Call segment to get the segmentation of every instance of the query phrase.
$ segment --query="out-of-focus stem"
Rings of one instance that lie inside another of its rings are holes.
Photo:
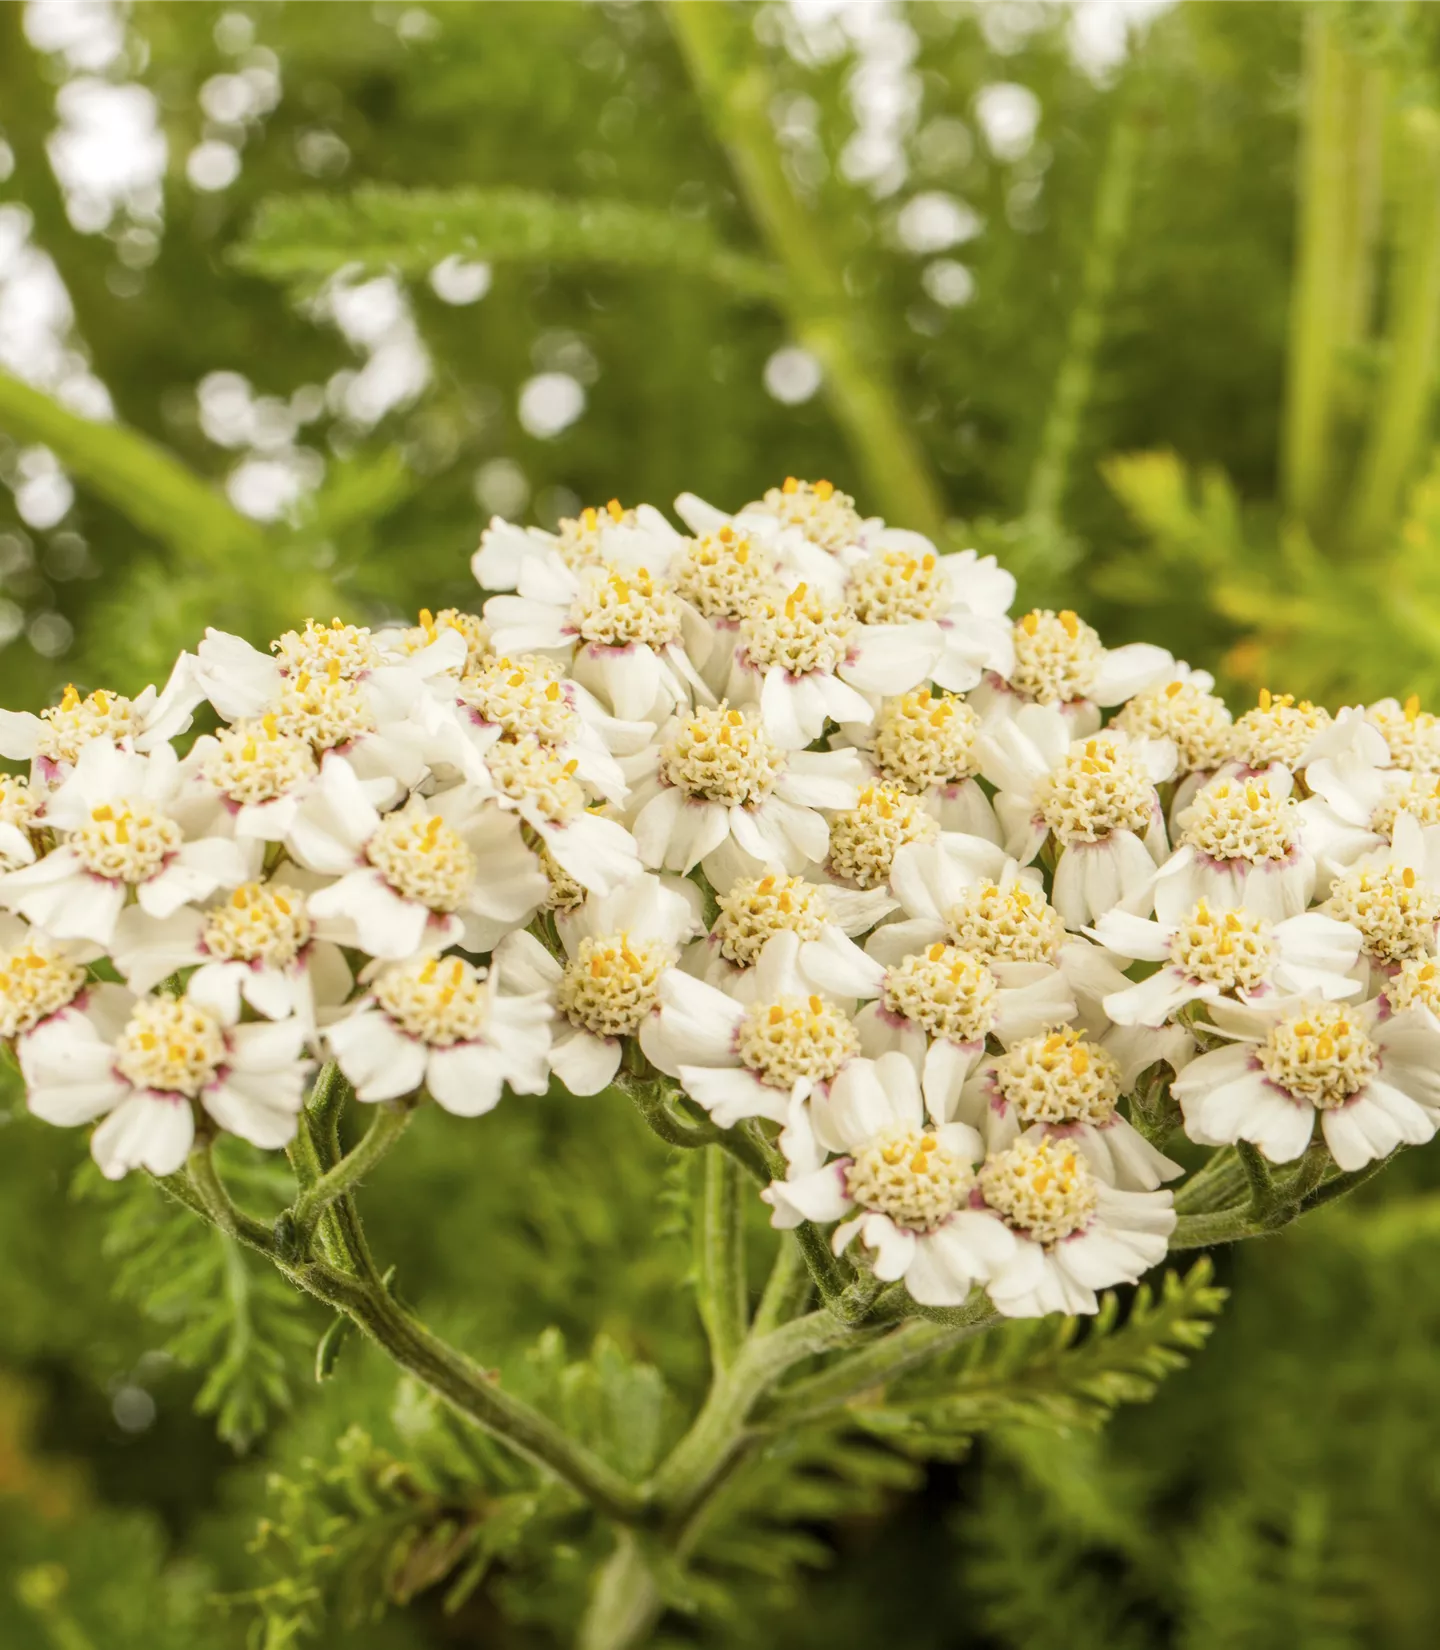
[[[1428,431],[1428,415],[1436,364],[1437,333],[1440,329],[1440,116],[1428,108],[1407,109],[1398,126],[1399,175],[1397,179],[1396,244],[1393,268],[1385,371],[1350,505],[1347,538],[1358,551],[1381,550],[1402,502],[1403,490]]]
[[[1125,99],[1117,109],[1096,193],[1090,238],[1083,266],[1078,300],[1070,317],[1065,347],[1028,485],[1024,515],[1033,526],[1057,525],[1085,408],[1092,390],[1097,353],[1103,333],[1107,306],[1115,283],[1121,249],[1129,226],[1144,123],[1143,110],[1134,97]]]
[[[740,34],[733,8],[697,0],[670,0],[669,17],[705,113],[728,154],[751,214],[785,275],[784,307],[796,336],[822,363],[828,396],[855,455],[871,504],[891,521],[936,538],[943,532],[946,510],[924,455],[905,417],[888,366],[868,321],[847,291],[821,227],[794,194],[786,178],[769,113],[775,87],[758,61],[736,62],[733,46]]]
[[[748,1322],[748,1297],[745,1260],[741,1168],[716,1145],[704,1151],[703,1166],[704,1181],[696,1232],[697,1296],[714,1366],[717,1370],[729,1367],[744,1339]]]

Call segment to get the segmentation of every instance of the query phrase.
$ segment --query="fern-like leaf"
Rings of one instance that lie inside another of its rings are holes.
[[[748,296],[774,296],[777,278],[762,262],[720,246],[702,224],[617,200],[571,200],[515,189],[431,191],[368,187],[342,199],[319,193],[295,193],[263,202],[247,237],[233,257],[248,272],[287,282],[324,279],[343,267],[421,276],[450,255],[480,260],[663,269],[703,275]]]

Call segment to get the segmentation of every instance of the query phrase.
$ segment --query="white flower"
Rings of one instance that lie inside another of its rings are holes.
[[[1375,766],[1362,754],[1354,751],[1313,761],[1305,771],[1306,786],[1314,793],[1299,804],[1304,843],[1316,860],[1322,887],[1344,870],[1386,848],[1395,836],[1400,815],[1408,815],[1420,829],[1436,874],[1440,869],[1440,772]]]
[[[396,959],[462,942],[471,950],[487,950],[500,933],[526,922],[544,898],[548,886],[535,857],[525,845],[517,818],[463,785],[429,800],[413,795],[403,807],[382,816],[373,808],[348,763],[327,757],[318,784],[301,807],[289,836],[289,848],[302,867],[339,879],[309,898],[310,915],[342,925],[333,932],[376,958]]]
[[[676,593],[702,618],[710,634],[701,674],[713,693],[722,693],[727,682],[742,620],[755,601],[781,580],[781,561],[758,537],[725,524],[686,540],[670,566],[668,575]]]
[[[280,873],[274,881],[244,883],[204,911],[186,907],[162,920],[150,919],[138,905],[125,910],[117,923],[109,954],[132,991],[143,995],[176,970],[195,968],[191,986],[222,1007],[229,1019],[239,1019],[241,999],[269,1020],[297,1016],[312,1034],[323,1011],[333,1012],[348,996],[354,982],[342,951],[307,907],[307,894]]]
[[[295,734],[281,732],[275,713],[259,717],[243,720],[197,740],[180,766],[184,788],[181,805],[185,821],[196,834],[223,835],[267,841],[282,841],[290,829],[302,800],[320,770],[311,742]],[[391,780],[370,781],[367,788],[380,802],[388,800],[392,790]]]
[[[1382,699],[1370,705],[1364,712],[1365,719],[1379,731],[1386,744],[1389,761],[1399,768],[1428,773],[1440,771],[1440,718],[1421,709],[1418,695],[1411,695],[1402,705],[1394,698]]]
[[[131,891],[147,914],[159,918],[245,880],[251,871],[246,856],[234,841],[212,838],[188,841],[172,813],[181,785],[174,749],[162,744],[146,755],[120,749],[109,739],[94,739],[82,747],[72,771],[47,801],[46,822],[60,834],[59,845],[36,863],[0,876],[0,903],[58,938],[86,938],[107,946]]]
[[[643,864],[686,874],[700,863],[713,886],[723,889],[745,871],[745,857],[757,868],[793,873],[826,857],[831,829],[817,809],[853,807],[865,775],[855,752],[786,752],[777,747],[753,716],[723,704],[713,709],[702,707],[665,725],[653,746],[624,764],[632,785],[627,812]],[[722,861],[717,855],[728,842],[740,853]]]
[[[37,844],[36,833],[43,828],[44,793],[33,789],[26,777],[0,773],[0,871],[16,870],[35,861]]]
[[[682,960],[682,967],[744,1003],[752,999],[756,988],[756,965],[769,939],[779,932],[793,931],[804,942],[820,941],[831,935],[842,940],[867,932],[896,906],[886,888],[861,891],[799,877],[768,873],[739,879],[717,897],[718,911],[709,933],[693,943]]]
[[[1109,725],[1133,738],[1172,742],[1177,754],[1177,773],[1209,775],[1219,769],[1231,755],[1232,717],[1222,698],[1213,692],[1214,680],[1208,672],[1193,669],[1179,662],[1170,675],[1129,698]]]
[[[1034,1033],[1012,1044],[1004,1054],[984,1060],[967,1084],[952,1115],[976,1126],[990,1152],[1004,1151],[1023,1131],[1038,1126],[1050,1139],[1068,1143],[1083,1155],[1100,1179],[1122,1189],[1151,1191],[1185,1172],[1137,1132],[1116,1108],[1126,1085],[1120,1065],[1106,1049],[1072,1027]]]
[[[944,831],[1001,841],[1001,829],[990,800],[974,776],[980,772],[979,738],[982,725],[978,714],[959,696],[948,692],[934,696],[926,687],[882,700],[873,725],[844,724],[841,739],[863,751],[877,781],[922,798]]]
[[[190,727],[193,710],[205,696],[197,679],[195,657],[183,652],[161,692],[149,685],[134,699],[100,689],[82,697],[73,686],[67,686],[60,703],[36,714],[0,710],[0,756],[32,761],[32,781],[37,787],[57,784],[75,763],[82,748],[93,739],[109,739],[122,749],[144,752],[155,749]]]
[[[769,488],[763,497],[730,516],[690,493],[682,493],[675,501],[676,512],[695,533],[713,532],[728,524],[769,544],[785,546],[797,542],[834,554],[864,545],[867,536],[884,528],[878,518],[863,520],[855,509],[853,498],[823,480],[812,483],[788,476],[782,486]]]
[[[1121,1190],[1108,1183],[1075,1144],[1037,1124],[988,1157],[977,1175],[982,1204],[1002,1220],[1018,1240],[1015,1258],[986,1285],[993,1303],[1007,1316],[1040,1316],[1051,1312],[1092,1313],[1098,1309],[1098,1291],[1123,1282],[1133,1282],[1163,1258],[1176,1219],[1169,1191]]]
[[[1316,864],[1304,841],[1299,803],[1292,797],[1293,781],[1287,770],[1278,766],[1248,778],[1220,775],[1203,785],[1176,819],[1177,849],[1158,871],[1154,886],[1154,910],[1161,922],[1176,923],[1202,900],[1221,911],[1242,907],[1275,923],[1303,912],[1315,888]]]
[[[1100,723],[1099,707],[1114,707],[1175,674],[1175,662],[1169,653],[1153,644],[1135,643],[1107,650],[1094,630],[1070,610],[1035,609],[1013,625],[1014,664],[1006,679],[990,673],[972,695],[983,715],[1011,715],[1030,702],[1066,712],[1075,737],[1097,730]]]
[[[0,915],[0,1041],[22,1040],[53,1016],[76,1004],[93,986],[86,965],[100,954],[100,947],[84,940],[56,940],[11,914]]]
[[[46,1021],[20,1043],[19,1055],[31,1110],[45,1121],[67,1127],[102,1119],[92,1139],[92,1153],[107,1178],[118,1178],[136,1166],[162,1176],[181,1169],[193,1142],[196,1102],[219,1126],[265,1149],[281,1148],[293,1137],[309,1064],[303,1051],[307,1028],[297,1019],[239,1024],[223,1003],[192,984],[183,996],[134,997],[117,986],[101,986]]]
[[[591,691],[621,720],[660,722],[676,708],[714,699],[698,672],[708,650],[710,634],[703,621],[657,572],[642,564],[608,562],[573,570],[554,554],[532,555],[520,568],[518,594],[493,596],[484,605],[495,651],[508,654],[548,650],[563,654],[576,680]]]
[[[1312,910],[1276,923],[1241,908],[1214,912],[1203,900],[1182,918],[1168,922],[1151,921],[1120,911],[1108,912],[1089,933],[1111,952],[1128,959],[1163,965],[1143,980],[1104,997],[1104,1011],[1118,1024],[1160,1027],[1191,1002],[1209,1003],[1228,996],[1248,1003],[1273,994],[1311,994],[1328,1000],[1356,996],[1362,987],[1351,975],[1361,948],[1361,934],[1352,926]]]
[[[1005,828],[1007,851],[1022,864],[1033,860],[1050,836],[1061,849],[1051,899],[1068,927],[1078,929],[1113,907],[1145,899],[1167,845],[1156,785],[1174,773],[1175,751],[1171,743],[1136,739],[1108,730],[1072,741],[1070,724],[1059,711],[1037,705],[1023,707],[1012,717],[995,723],[980,741],[983,773],[997,788],[996,813]]]
[[[539,555],[554,555],[574,571],[612,558],[634,566],[647,565],[664,569],[679,548],[680,536],[655,508],[644,504],[628,511],[612,499],[603,509],[585,508],[577,518],[561,518],[555,534],[536,527],[523,528],[493,516],[469,565],[479,585],[486,591],[513,591],[519,587],[522,570]]]
[[[699,892],[691,883],[643,875],[607,895],[592,897],[576,910],[557,916],[556,927],[567,956],[562,964],[530,932],[514,931],[497,947],[492,961],[508,990],[542,992],[557,1006],[557,1029],[552,1042],[549,1065],[573,1095],[597,1094],[612,1082],[621,1062],[624,1038],[636,1036],[647,1019],[659,1012],[660,979],[678,960],[682,944],[702,926]]]
[[[741,620],[725,696],[735,702],[758,702],[765,731],[784,749],[801,750],[822,734],[828,722],[869,724],[875,716],[869,696],[905,693],[926,678],[940,653],[940,633],[933,623],[865,624],[852,611],[802,582],[789,589],[780,586],[753,602]]]
[[[886,966],[834,931],[802,946],[799,966],[816,987],[840,1000],[863,999],[867,1005],[855,1016],[864,1054],[872,1059],[891,1050],[905,1055],[921,1076],[927,1104],[936,1121],[951,1122],[960,1090],[993,1035],[1003,1043],[1025,1038],[1074,1017],[1077,1006],[1063,975],[1057,969],[1021,965],[1007,972],[1010,983],[1002,985],[987,959],[941,940]]]
[[[511,995],[499,992],[497,975],[456,956],[421,955],[379,967],[351,1014],[329,1026],[325,1038],[361,1102],[397,1099],[424,1088],[444,1110],[466,1117],[487,1113],[499,1102],[505,1083],[517,1094],[542,1094],[547,1087],[551,1008],[542,995]]]
[[[1263,772],[1276,764],[1295,772],[1305,768],[1316,757],[1336,749],[1335,723],[1327,709],[1288,694],[1274,695],[1262,688],[1256,706],[1236,718],[1231,732],[1230,753],[1234,769],[1242,777]],[[1359,739],[1359,748],[1383,759],[1383,741],[1358,717],[1342,734],[1342,740]]]
[[[745,1004],[675,968],[660,977],[660,1016],[642,1023],[639,1034],[642,1048],[656,1068],[678,1078],[686,1093],[703,1106],[724,1129],[749,1116],[785,1123],[793,1108],[827,1086],[860,1050],[858,1032],[840,1007],[812,989],[798,968],[799,936],[784,931],[768,941],[757,963],[754,997]]]
[[[1426,835],[1410,816],[1402,815],[1397,821],[1392,845],[1359,861],[1333,879],[1320,911],[1358,930],[1365,956],[1357,977],[1383,979],[1397,965],[1414,957],[1434,955],[1440,935],[1440,889],[1430,879]]]
[[[1423,1144],[1432,1138],[1440,1121],[1440,1031],[1420,1013],[1409,1010],[1381,1020],[1377,1003],[1339,1005],[1315,999],[1287,998],[1256,1007],[1217,1001],[1210,1010],[1216,1026],[1236,1044],[1198,1057],[1179,1076],[1172,1090],[1182,1107],[1187,1135],[1202,1145],[1220,1145],[1249,1140],[1272,1162],[1290,1162],[1301,1156],[1311,1141],[1317,1117],[1328,1149],[1341,1169],[1350,1172],[1404,1144]]]
[[[820,1142],[809,1138],[792,1163],[786,1180],[774,1182],[761,1195],[772,1207],[775,1227],[839,1222],[831,1242],[838,1254],[857,1238],[873,1253],[872,1271],[883,1282],[903,1281],[913,1300],[929,1306],[962,1305],[977,1282],[985,1282],[1012,1261],[1018,1244],[1000,1221],[971,1207],[982,1144],[974,1130],[961,1123],[938,1125],[927,1122],[915,1073],[904,1057],[889,1053],[877,1061],[855,1060],[838,1076],[824,1104],[826,1143],[840,1155],[825,1163]]]

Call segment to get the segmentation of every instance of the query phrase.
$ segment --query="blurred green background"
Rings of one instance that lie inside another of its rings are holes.
[[[836,480],[867,512],[998,553],[1022,578],[1021,604],[1075,605],[1112,641],[1147,637],[1216,672],[1238,709],[1261,687],[1319,697],[1440,696],[1440,479],[1433,424],[1440,295],[1440,8],[1416,4],[709,4],[30,4],[0,5],[0,683],[7,705],[39,707],[67,682],[137,691],[212,622],[262,640],[310,613],[374,619],[473,600],[467,557],[491,512],[551,523],[610,496],[665,504],[684,487],[733,508],[789,473]],[[734,1535],[730,1584],[703,1621],[667,1617],[666,1642],[805,1647],[1429,1647],[1440,1615],[1431,1533],[1440,1505],[1440,1181],[1429,1153],[1304,1228],[1216,1262],[1232,1298],[1206,1351],[1100,1433],[1004,1425],[947,1465],[795,1464],[772,1496],[790,1528]],[[586,1531],[474,1567],[464,1450],[380,1361],[347,1344],[326,1387],[310,1375],[322,1322],[218,1238],[196,1236],[142,1185],[106,1191],[83,1169],[84,1141],[28,1121],[12,1085],[0,1122],[0,1643],[10,1650],[567,1644],[594,1552]],[[574,1403],[656,1366],[685,1404],[703,1380],[678,1165],[629,1117],[554,1099],[510,1103],[480,1126],[427,1113],[368,1193],[374,1244],[410,1299],[482,1357],[543,1381],[563,1335]],[[272,1169],[236,1159],[262,1201]]]

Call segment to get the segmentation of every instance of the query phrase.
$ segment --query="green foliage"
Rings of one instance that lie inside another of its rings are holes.
[[[722,248],[704,224],[621,202],[601,199],[569,201],[517,189],[434,191],[369,187],[343,199],[326,194],[288,194],[262,202],[249,236],[232,253],[238,268],[276,280],[323,279],[344,268],[366,273],[390,271],[422,276],[447,257],[582,266],[651,267],[704,275],[747,296],[775,296],[777,278],[759,261]]]
[[[114,1265],[113,1288],[168,1332],[164,1349],[184,1367],[204,1375],[194,1406],[201,1415],[214,1415],[217,1434],[237,1451],[247,1451],[293,1399],[295,1385],[316,1337],[315,1320],[295,1291],[267,1262],[248,1253],[233,1239],[205,1225],[146,1178],[135,1175],[117,1183],[108,1182],[88,1163],[76,1181],[79,1196],[104,1203],[109,1217],[103,1253]],[[232,1178],[253,1195],[274,1197],[288,1185],[288,1175],[263,1157],[240,1149],[233,1152]]]

